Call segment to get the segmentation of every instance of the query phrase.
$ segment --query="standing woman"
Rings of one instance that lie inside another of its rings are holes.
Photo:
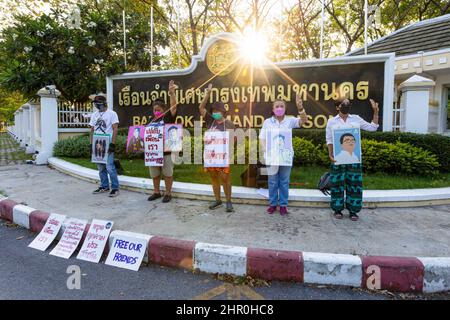
[[[212,84],[209,84],[205,92],[205,96],[199,106],[200,115],[202,116],[205,121],[207,130],[210,131],[219,131],[234,130],[235,128],[234,124],[226,118],[226,110],[224,104],[218,101],[213,103],[211,108],[211,112],[207,112],[206,107],[207,102],[209,99],[212,87]],[[231,199],[231,194],[232,190],[231,181],[230,166],[226,167],[211,167],[205,168],[205,171],[209,173],[213,189],[215,200],[208,208],[212,210],[222,206],[220,187],[222,184],[226,198],[226,212],[232,212],[234,211]]]
[[[268,131],[272,130],[300,128],[301,125],[307,121],[307,115],[303,107],[302,101],[298,93],[296,96],[296,104],[298,112],[298,117],[286,117],[286,103],[282,100],[277,100],[273,103],[272,112],[273,113],[272,117],[265,120],[259,135],[260,143],[260,147],[267,152],[271,150],[265,150],[266,137]],[[289,212],[287,210],[289,191],[290,175],[292,166],[270,166],[268,172],[269,202],[269,206],[267,210],[267,214],[272,214],[276,211],[278,203],[280,207],[280,215],[285,215]],[[292,152],[293,157],[293,149]]]
[[[149,166],[150,175],[153,181],[154,190],[152,195],[148,196],[148,201],[153,201],[162,197],[160,190],[161,175],[164,175],[165,189],[165,193],[162,202],[165,203],[170,202],[172,198],[171,192],[172,192],[173,179],[174,163],[172,159],[172,152],[164,152],[163,166]],[[168,108],[164,102],[160,100],[156,100],[153,104],[153,114],[150,118],[150,123],[158,123],[162,125],[166,123],[175,123],[177,112],[177,103],[175,91],[177,87],[172,79],[169,83],[169,89],[168,89],[170,100],[170,108]]]
[[[338,165],[334,164],[336,161],[333,156],[334,152],[333,137],[333,129],[349,127],[356,127],[366,131],[376,131],[379,126],[379,106],[374,100],[370,99],[370,104],[373,111],[373,118],[370,124],[358,115],[350,114],[351,102],[347,99],[335,100],[335,106],[339,114],[328,121],[326,129],[326,141],[331,162],[330,180],[331,184],[330,192],[331,194],[331,208],[334,212],[334,217],[341,220],[343,217],[342,211],[345,207],[349,212],[349,216],[352,221],[358,220],[358,213],[362,207],[362,194],[363,190],[362,183],[362,170],[361,163],[353,164],[344,164]],[[351,139],[347,139],[348,143],[352,143]],[[344,139],[341,143],[347,143]]]

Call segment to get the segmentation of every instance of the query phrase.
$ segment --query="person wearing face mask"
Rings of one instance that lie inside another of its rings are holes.
[[[222,184],[226,198],[226,212],[232,212],[234,211],[231,199],[232,188],[231,181],[230,166],[226,167],[213,167],[205,168],[205,171],[209,173],[215,198],[215,201],[210,204],[209,209],[213,210],[218,208],[223,205],[221,198],[220,188]],[[205,95],[199,106],[200,114],[204,120],[209,131],[219,131],[234,130],[235,128],[234,124],[229,120],[225,118],[226,114],[226,110],[224,104],[221,102],[217,102],[213,103],[210,114],[206,109],[207,101],[209,100],[212,84],[209,84],[205,92]],[[232,151],[231,144],[230,144],[230,148]],[[231,133],[229,137],[233,136]]]
[[[160,191],[161,173],[164,177],[165,185],[165,193],[162,202],[165,203],[171,201],[172,196],[171,196],[173,181],[173,176],[174,164],[171,152],[164,152],[164,157],[163,166],[149,166],[150,175],[153,181],[154,190],[152,195],[148,196],[148,201],[153,201],[163,196]],[[168,108],[164,102],[160,100],[156,100],[153,104],[153,114],[150,118],[150,123],[158,123],[163,125],[165,123],[175,123],[177,111],[177,104],[175,91],[177,87],[172,79],[169,83],[170,108]]]
[[[362,170],[361,163],[347,164],[336,165],[337,160],[333,156],[333,130],[340,128],[359,128],[366,131],[376,131],[379,126],[379,105],[372,99],[370,99],[370,104],[373,111],[372,123],[369,123],[357,115],[350,114],[351,102],[346,98],[342,98],[334,102],[338,115],[328,121],[326,129],[326,141],[328,148],[329,157],[331,162],[330,179],[332,185],[330,189],[331,195],[331,199],[330,206],[334,213],[334,217],[341,220],[343,217],[342,211],[345,207],[349,212],[349,216],[352,221],[358,220],[358,214],[362,207]],[[347,151],[352,151],[351,146],[352,142],[349,136],[341,138],[341,145],[345,142],[350,145]]]
[[[108,109],[105,95],[101,94],[96,94],[93,99],[93,105],[97,110],[92,115],[89,124],[91,128],[90,137],[91,149],[92,151],[93,133],[103,134],[107,134],[111,136],[111,141],[109,145],[107,163],[105,164],[97,164],[101,184],[99,188],[92,192],[98,194],[108,192],[110,197],[116,197],[119,193],[119,183],[116,168],[114,164],[114,158],[115,146],[118,128],[119,120],[116,112]],[[98,146],[99,150],[96,149],[97,152],[101,152],[101,149],[105,149],[106,145],[104,146]],[[110,189],[108,174],[111,181],[111,187]]]
[[[296,100],[296,104],[298,113],[298,117],[290,117],[286,116],[286,103],[282,100],[277,100],[273,103],[272,110],[272,117],[265,120],[259,134],[260,146],[264,152],[268,131],[273,130],[300,128],[301,125],[307,121],[307,116],[300,97],[297,93]],[[272,214],[276,211],[278,204],[280,207],[280,215],[284,215],[288,214],[287,206],[288,204],[289,191],[290,175],[292,166],[275,166],[271,165],[268,169],[269,205],[267,209],[267,214]],[[294,155],[293,150],[289,150],[292,157]]]

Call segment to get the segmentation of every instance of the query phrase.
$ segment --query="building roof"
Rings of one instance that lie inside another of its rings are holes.
[[[405,27],[398,30],[369,44],[367,50],[368,54],[395,52],[396,56],[400,56],[418,53],[421,51],[425,52],[429,51],[433,51],[446,48],[450,48],[450,13],[439,17],[418,22]],[[346,54],[350,56],[360,55],[364,54],[364,47],[352,51]]]

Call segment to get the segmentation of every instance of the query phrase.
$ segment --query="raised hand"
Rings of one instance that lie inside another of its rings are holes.
[[[171,95],[175,94],[175,90],[178,88],[177,84],[176,86],[173,80],[170,80],[169,85],[169,94]]]
[[[296,102],[297,108],[299,111],[303,110],[303,102],[299,94],[298,93],[297,91],[296,96]]]
[[[210,84],[212,83],[208,84],[208,86],[205,91],[206,94],[210,94],[210,93],[212,89],[212,84]]]
[[[370,99],[370,103],[374,113],[377,114],[379,111],[379,104],[372,99]]]

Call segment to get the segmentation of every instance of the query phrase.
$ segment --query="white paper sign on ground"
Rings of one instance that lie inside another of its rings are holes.
[[[144,257],[145,253],[147,249],[147,241],[144,239],[127,236],[117,236],[112,244],[107,258],[105,264],[131,270],[138,271]]]
[[[211,131],[206,131],[204,135],[204,167],[229,167],[229,132]]]
[[[88,220],[82,220],[74,218],[68,218],[65,230],[60,240],[53,250],[49,253],[52,255],[67,259],[71,256],[78,246],[80,242],[83,235],[84,230]]]
[[[29,245],[30,248],[33,248],[41,251],[45,251],[52,242],[53,242],[57,235],[66,217],[65,215],[55,214],[51,214],[48,218],[42,230]]]
[[[98,263],[100,260],[111,230],[112,230],[113,222],[104,220],[93,219],[90,226],[83,244],[77,256],[77,259]]]
[[[163,135],[164,125],[157,123],[153,123],[148,125],[145,129],[144,138],[145,136],[145,149],[144,156],[145,166],[163,166],[164,156]]]

